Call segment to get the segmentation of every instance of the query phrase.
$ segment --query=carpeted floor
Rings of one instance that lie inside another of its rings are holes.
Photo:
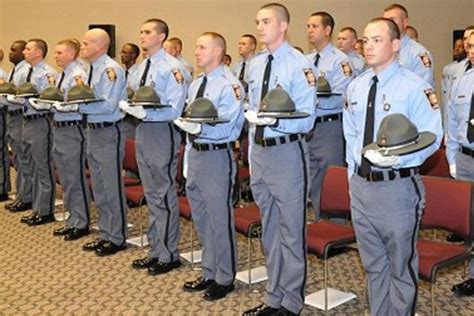
[[[244,311],[259,304],[263,296],[265,283],[254,286],[251,292],[243,283],[236,281],[236,290],[225,298],[216,302],[207,302],[201,298],[202,293],[188,293],[181,290],[182,284],[199,276],[200,270],[192,270],[190,264],[184,264],[181,268],[163,276],[152,277],[141,271],[133,270],[130,265],[133,259],[146,255],[146,250],[131,246],[125,251],[110,257],[101,258],[81,250],[83,243],[96,237],[97,233],[77,241],[65,242],[60,238],[52,236],[52,230],[63,225],[59,222],[38,227],[29,227],[19,222],[24,213],[14,214],[5,210],[2,203],[0,209],[0,244],[2,248],[0,255],[0,315],[239,315]],[[368,313],[363,290],[364,276],[359,257],[356,251],[350,250],[330,260],[330,285],[335,288],[354,292],[358,298],[330,311],[331,315],[363,315]],[[464,268],[460,266],[440,275],[436,294],[438,315],[474,315],[474,298],[458,298],[451,294],[450,287],[461,280]],[[306,293],[310,293],[322,288],[323,280],[322,262],[313,257],[309,257],[309,263]],[[420,287],[417,314],[422,315],[430,315],[430,289],[428,284],[420,281]],[[189,251],[188,235],[191,224],[182,219],[180,251]],[[246,240],[239,235],[239,270],[245,269],[246,260]],[[323,315],[324,313],[314,308],[305,307],[302,315]],[[137,212],[135,208],[129,212],[129,221],[137,223]],[[260,264],[265,263],[259,246],[255,247]]]

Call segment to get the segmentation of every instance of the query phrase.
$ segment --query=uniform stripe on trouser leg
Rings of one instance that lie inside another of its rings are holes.
[[[49,214],[53,214],[55,206],[54,208],[55,200],[54,202],[55,182],[54,175],[51,167],[52,165],[51,150],[52,146],[51,142],[52,140],[52,132],[51,125],[48,119],[46,118],[45,117],[44,121],[46,124],[48,130],[47,131],[47,159],[48,171],[50,176],[51,188],[50,203],[50,207]]]
[[[303,145],[301,140],[298,144],[299,150],[300,148],[301,157],[303,165],[304,187],[304,193],[303,206],[302,204],[303,210],[303,214],[302,239],[303,243],[304,265],[304,277],[302,286],[300,294],[303,302],[304,302],[304,294],[306,281],[307,269],[307,260],[306,237],[306,212],[308,184],[308,180],[307,165],[304,152]]]
[[[411,315],[415,314],[417,295],[418,290],[417,283],[417,275],[412,266],[411,267],[411,262],[415,254],[416,248],[415,249],[417,227],[419,219],[419,205],[422,199],[420,191],[416,180],[412,177],[411,179],[414,185],[415,190],[418,197],[418,201],[416,205],[415,214],[415,223],[413,229],[411,244],[410,256],[408,262],[408,267],[410,275],[412,279],[415,290],[415,292],[411,309]]]
[[[169,231],[171,212],[168,199],[168,194],[170,194],[170,188],[172,188],[173,181],[173,177],[171,173],[171,167],[173,162],[175,141],[174,138],[172,123],[168,123],[168,127],[170,134],[170,155],[168,165],[168,176],[170,185],[164,198],[164,201],[167,214],[165,232],[165,238],[163,242],[166,248],[170,254],[170,262],[174,262],[173,254],[168,245],[169,241]]]
[[[85,160],[84,154],[85,156],[85,151],[84,144],[86,140],[84,133],[81,126],[77,126],[77,128],[80,134],[81,138],[81,153],[79,158],[80,160],[80,179],[81,185],[84,204],[86,215],[87,222],[86,227],[89,227],[90,222],[89,205],[88,203],[86,189],[84,181],[85,173],[85,168],[84,164]]]
[[[120,211],[121,215],[122,229],[123,243],[125,243],[126,239],[126,232],[125,215],[125,211],[123,205],[123,196],[122,191],[123,193],[121,174],[121,169],[120,152],[121,136],[120,129],[118,125],[114,126],[117,132],[117,137],[116,158],[118,187]]]
[[[227,154],[229,162],[229,170],[228,177],[229,179],[227,197],[228,219],[228,228],[230,247],[231,252],[232,268],[233,277],[235,278],[236,272],[236,268],[235,251],[234,247],[232,229],[232,225],[234,225],[232,222],[232,213],[233,209],[232,202],[232,187],[233,189],[232,180],[232,176],[233,166],[231,154],[230,149],[228,149]]]

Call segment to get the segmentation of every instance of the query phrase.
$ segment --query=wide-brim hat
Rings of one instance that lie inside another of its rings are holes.
[[[131,106],[143,106],[143,108],[153,108],[167,107],[171,106],[162,104],[159,96],[153,88],[149,86],[143,86],[135,91],[131,100]]]
[[[285,118],[301,118],[309,116],[309,114],[304,112],[300,112],[296,111],[296,107],[294,102],[285,90],[277,88],[269,91],[262,100],[259,107],[259,111],[257,114],[258,117]]]
[[[17,90],[16,86],[12,83],[8,82],[4,82],[3,84],[0,84],[0,95],[15,95]]]
[[[64,100],[64,96],[63,92],[56,87],[54,86],[49,86],[40,94],[39,99],[41,100],[50,101],[54,101],[63,102]]]
[[[130,100],[131,101],[133,97],[134,93],[134,91],[131,87],[127,87],[127,96],[128,100]]]
[[[16,97],[21,97],[25,98],[26,97],[35,97],[39,96],[39,94],[36,88],[32,83],[26,82],[25,82],[18,87],[16,93]]]
[[[81,85],[76,85],[70,88],[67,94],[67,104],[82,103],[87,103],[99,101],[96,97],[94,92],[92,88],[86,85],[80,84]]]
[[[369,144],[363,148],[362,153],[364,153],[368,150],[378,150],[383,156],[400,155],[404,155],[419,151],[429,146],[435,142],[436,138],[435,134],[428,132],[423,132],[419,133],[417,128],[405,115],[396,113],[386,116],[382,121],[378,130],[376,142]]]
[[[338,96],[342,95],[342,93],[338,93],[332,92],[332,89],[329,83],[326,78],[322,75],[318,77],[317,84],[317,96],[323,97]]]
[[[198,98],[190,104],[187,107],[183,116],[184,119],[191,122],[204,123],[221,123],[228,122],[228,120],[220,119],[218,116],[218,112],[212,101],[206,98]]]

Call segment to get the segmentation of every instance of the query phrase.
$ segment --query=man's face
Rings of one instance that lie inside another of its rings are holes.
[[[389,28],[387,24],[383,22],[374,22],[376,23],[371,23],[365,28],[363,40],[364,40],[364,51],[367,64],[376,71],[382,70],[392,63],[400,46],[400,40],[396,39],[392,41],[390,39]]]
[[[284,34],[286,30],[287,26],[287,22],[280,22],[275,11],[271,9],[262,9],[258,11],[257,16],[255,20],[257,26],[257,30],[258,36],[261,42],[267,46],[270,46],[279,40]]]
[[[124,45],[122,48],[120,53],[121,63],[125,65],[132,64],[133,64],[136,58],[136,57],[131,46],[129,45]]]
[[[221,49],[215,45],[214,40],[210,36],[201,36],[197,39],[195,51],[196,63],[198,67],[205,68],[210,65],[214,63],[221,55]]]
[[[13,43],[10,48],[9,55],[9,59],[12,63],[16,64],[23,60],[24,58],[23,52],[23,48],[21,44],[17,43]]]
[[[37,61],[40,57],[41,58],[42,53],[40,49],[37,46],[35,42],[28,42],[26,45],[24,50],[23,51],[24,56],[26,61],[30,63]]]
[[[467,53],[468,49],[468,44],[467,44],[469,36],[473,33],[474,33],[474,30],[466,30],[464,33],[463,37],[464,49]]]
[[[337,45],[339,49],[345,53],[348,53],[354,50],[355,42],[356,44],[357,40],[354,36],[352,32],[345,30],[346,31],[339,32],[337,39]]]
[[[99,53],[100,49],[96,39],[92,34],[88,33],[86,33],[83,39],[81,47],[81,57],[88,60],[93,60]]]
[[[140,34],[141,46],[146,49],[149,50],[159,46],[162,44],[165,36],[165,34],[157,32],[155,23],[151,22],[149,23],[144,23],[140,30]]]
[[[178,54],[177,45],[176,45],[169,41],[165,41],[164,46],[165,51],[169,54],[176,58],[178,57]]]
[[[462,58],[464,57],[466,53],[464,49],[464,46],[463,39],[457,39],[454,44],[453,51],[453,58],[456,59]]]
[[[67,67],[70,63],[74,61],[75,57],[75,52],[67,46],[63,44],[60,44],[56,46],[54,53],[54,58],[58,66],[62,67],[63,68]]]
[[[238,51],[239,55],[245,58],[248,56],[249,56],[254,53],[255,49],[255,46],[252,41],[249,37],[241,37],[238,43]]]
[[[312,16],[308,19],[307,26],[307,31],[308,39],[311,44],[316,45],[322,43],[323,43],[328,39],[330,35],[331,30],[330,26],[324,27],[322,21],[322,17],[318,16]]]
[[[397,8],[393,9],[383,13],[383,17],[386,18],[390,19],[396,23],[399,29],[400,33],[401,34],[405,34],[405,31],[408,24],[408,19],[403,11]]]
[[[467,48],[468,48],[467,52],[469,60],[471,64],[474,64],[474,32],[468,37],[467,44]]]

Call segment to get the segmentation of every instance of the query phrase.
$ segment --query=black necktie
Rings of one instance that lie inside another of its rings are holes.
[[[149,69],[151,64],[151,60],[149,59],[147,59],[146,66],[141,78],[139,86],[141,87],[145,85]]]
[[[125,72],[125,77],[126,81],[127,81],[129,73],[129,71],[127,68]]]
[[[33,71],[33,67],[30,67],[29,71],[27,75],[26,82],[30,82],[31,80],[32,73]]]
[[[241,68],[238,79],[241,81],[244,79],[245,72],[246,62],[244,61]]]
[[[372,79],[373,81],[369,91],[367,106],[366,119],[364,132],[363,147],[373,142],[374,127],[375,105],[378,78],[375,75]],[[367,158],[362,155],[361,160],[361,167],[362,175],[365,176],[370,172],[370,163]]]
[[[321,54],[317,53],[314,61],[314,65],[317,69],[318,67],[320,57],[320,55]]]
[[[61,88],[64,78],[65,75],[64,70],[61,74],[61,76],[59,82],[57,86],[58,89],[62,89]]]
[[[264,98],[268,91],[269,84],[271,72],[271,68],[273,57],[274,56],[270,55],[269,54],[267,63],[265,68],[264,73],[261,92],[261,100]],[[264,126],[260,125],[259,124],[256,128],[255,137],[255,141],[258,143],[262,141],[264,136]]]
[[[11,82],[12,82],[15,72],[16,68],[16,66],[13,68],[8,81]]]
[[[92,63],[90,66],[88,78],[88,85],[91,86],[92,81],[93,69]]]
[[[208,77],[204,76],[200,86],[199,86],[195,99],[202,98],[204,94],[205,89],[207,84],[207,78]]]

